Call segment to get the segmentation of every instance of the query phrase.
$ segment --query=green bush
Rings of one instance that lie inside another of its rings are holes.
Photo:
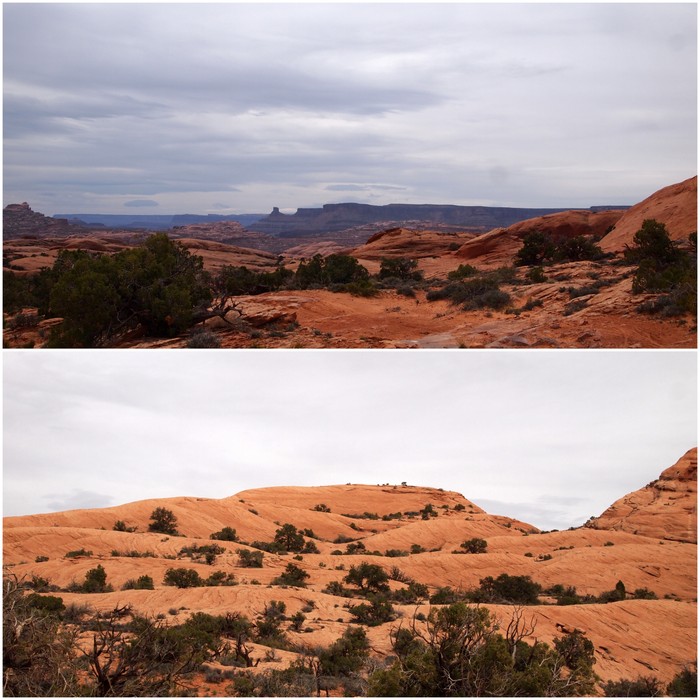
[[[163,232],[149,237],[142,245],[110,255],[96,255],[83,251],[62,250],[50,271],[46,273],[42,282],[41,304],[51,316],[63,318],[62,323],[52,332],[49,344],[56,347],[90,347],[108,344],[115,336],[140,326],[151,336],[173,336],[192,325],[195,313],[207,309],[212,296],[201,258],[190,254],[182,244],[172,241]]]
[[[605,253],[595,243],[591,237],[579,236],[569,237],[556,241],[548,234],[538,231],[534,231],[524,235],[522,247],[516,252],[515,261],[516,266],[536,266],[540,268],[540,273],[537,273],[537,279],[530,277],[531,281],[536,282],[544,281],[541,265],[553,262],[564,262],[588,260],[599,260],[605,257]]]
[[[696,311],[697,284],[696,243],[696,234],[690,236],[690,252],[684,251],[669,237],[664,224],[649,218],[643,222],[641,229],[635,233],[633,246],[625,248],[625,261],[638,265],[633,280],[632,290],[635,294],[643,292],[676,292],[675,305],[688,312]]]
[[[396,619],[396,614],[388,595],[380,593],[367,595],[368,604],[364,603],[347,608],[357,622],[370,626],[376,626]]]
[[[138,579],[129,579],[122,585],[122,590],[129,590],[133,589],[138,590],[154,590],[154,583],[152,577],[148,575],[143,575],[138,577]]]
[[[61,597],[48,595],[41,595],[37,593],[31,593],[25,597],[26,604],[31,608],[47,613],[54,613],[59,614],[66,609]]]
[[[237,542],[238,540],[237,534],[235,529],[226,525],[221,531],[215,532],[210,535],[210,539],[215,540]]]
[[[389,578],[388,575],[380,565],[363,562],[356,566],[352,566],[344,579],[345,583],[357,586],[364,593],[369,593],[388,592],[389,588],[388,582]]]
[[[484,697],[489,696],[517,697],[522,696],[580,696],[592,694],[595,685],[593,645],[587,640],[555,640],[555,649],[542,642],[526,643],[521,621],[514,617],[508,626],[509,634],[504,637],[486,609],[457,603],[441,608],[433,608],[427,618],[425,631],[419,631],[414,627],[402,628],[392,635],[394,659],[390,666],[377,670],[369,676],[368,696]]]
[[[431,290],[425,295],[428,301],[447,299],[453,304],[461,304],[464,310],[474,310],[484,308],[501,309],[506,307],[510,301],[510,296],[499,288],[500,282],[500,275],[493,273],[458,281],[449,282],[446,286],[436,290]]]
[[[276,577],[272,580],[272,585],[285,585],[299,587],[305,587],[306,583],[305,580],[309,578],[309,574],[307,572],[296,565],[289,563],[286,567],[284,572],[280,576]]]
[[[166,570],[163,582],[164,585],[175,586],[178,588],[187,588],[198,587],[204,585],[199,573],[195,569],[179,568],[170,568]]]
[[[402,281],[409,280],[419,281],[422,277],[422,273],[417,268],[417,261],[412,259],[400,258],[382,258],[380,264],[379,279],[395,278]]]
[[[483,539],[479,538],[473,538],[466,541],[462,542],[460,546],[464,550],[469,553],[485,553],[487,550],[487,541]]]
[[[172,511],[163,507],[157,507],[150,516],[151,522],[148,527],[148,531],[176,536],[179,534],[177,528],[177,519]]]
[[[64,556],[67,558],[74,558],[82,556],[92,556],[93,552],[90,550],[86,550],[82,548],[78,550],[74,550],[67,552]]]
[[[496,578],[489,576],[480,580],[480,588],[469,591],[469,598],[475,602],[517,604],[526,605],[535,605],[539,603],[538,596],[543,588],[528,576],[513,576],[503,573]]]
[[[253,551],[240,548],[236,550],[239,558],[238,566],[245,568],[263,568],[263,559],[264,555],[262,551]]]
[[[472,277],[479,274],[479,270],[471,265],[467,264],[460,264],[457,269],[452,271],[448,273],[447,278],[454,281],[463,279],[467,277]]]
[[[369,272],[357,260],[351,256],[343,254],[334,254],[324,257],[317,253],[310,261],[301,260],[294,277],[293,284],[296,288],[305,289],[315,286],[320,287],[326,287],[336,284],[347,284],[359,282],[369,279]]]
[[[99,593],[111,591],[112,587],[107,585],[107,575],[105,570],[99,563],[96,568],[88,570],[86,573],[84,582],[80,588],[81,592],[88,593]]]

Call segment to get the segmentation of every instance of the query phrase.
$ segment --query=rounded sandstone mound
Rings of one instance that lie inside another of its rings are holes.
[[[644,220],[653,219],[665,225],[670,238],[681,243],[687,243],[689,234],[697,231],[697,175],[682,182],[671,185],[656,192],[624,213],[615,225],[614,229],[601,240],[600,247],[606,252],[622,252],[626,246],[631,246],[636,232],[640,229]]]
[[[614,503],[600,516],[590,521],[587,526],[597,529],[612,530],[619,530],[649,537],[684,542],[697,543],[697,448],[693,448],[683,455],[676,464],[663,471],[659,478],[637,491],[628,494]]]

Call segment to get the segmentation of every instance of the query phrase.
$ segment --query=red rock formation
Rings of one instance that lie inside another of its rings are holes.
[[[660,477],[643,488],[628,494],[614,503],[600,516],[588,522],[586,527],[623,531],[645,536],[682,542],[697,543],[697,448],[692,448],[678,462],[661,473]]]
[[[601,237],[623,216],[622,210],[610,210],[595,212],[588,210],[572,210],[526,220],[515,224],[507,228],[495,229],[464,244],[456,253],[456,257],[464,259],[477,266],[511,264],[513,258],[522,245],[523,237],[532,232],[537,231],[551,235],[556,241],[581,235]]]
[[[671,239],[681,242],[687,242],[689,234],[697,230],[697,175],[684,181],[661,189],[626,211],[616,224],[613,230],[601,240],[600,245],[606,252],[622,252],[627,245],[632,245],[634,236],[645,219],[654,219],[665,224]]]

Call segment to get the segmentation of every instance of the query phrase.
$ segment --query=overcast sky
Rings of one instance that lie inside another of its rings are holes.
[[[5,4],[4,16],[4,204],[25,201],[42,213],[267,213],[275,205],[287,210],[341,201],[475,204],[538,207],[585,207],[598,204],[634,204],[660,188],[696,174],[696,4],[471,4],[467,3],[319,4]]]
[[[121,504],[147,498],[185,496],[221,498],[255,486],[407,483],[456,490],[491,513],[517,517],[545,529],[579,525],[622,496],[647,484],[696,444],[696,358],[694,352],[545,351],[307,351],[134,351],[4,352],[4,513],[12,515]]]

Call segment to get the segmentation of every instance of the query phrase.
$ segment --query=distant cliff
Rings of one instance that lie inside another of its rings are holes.
[[[282,214],[276,206],[270,215],[249,226],[250,230],[281,236],[304,235],[335,231],[373,223],[416,223],[469,228],[486,231],[499,227],[506,227],[522,220],[566,210],[562,209],[521,208],[418,204],[392,204],[380,206],[354,203],[325,204],[322,208],[301,208],[293,215]]]

